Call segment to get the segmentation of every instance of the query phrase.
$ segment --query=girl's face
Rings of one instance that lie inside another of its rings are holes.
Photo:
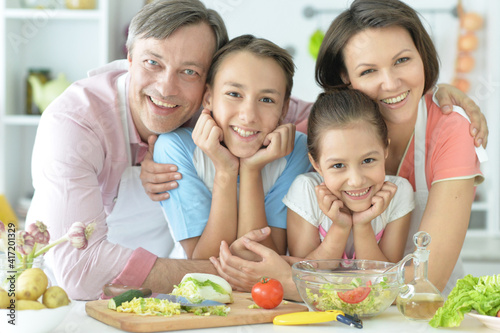
[[[360,90],[378,102],[383,116],[387,123],[399,124],[410,122],[415,122],[419,101],[422,96],[425,83],[424,69],[421,57],[408,31],[398,26],[382,28],[369,28],[353,36],[346,45],[344,49],[344,58],[348,76],[345,81],[350,82],[353,88]]]
[[[204,99],[204,107],[212,111],[213,117],[223,132],[223,141],[231,153],[237,157],[242,158],[253,156],[262,146],[267,135],[274,131],[286,114],[288,103],[284,102],[286,87],[286,80],[284,72],[277,62],[271,58],[259,57],[249,52],[243,51],[237,51],[227,56],[222,62],[214,78],[213,87],[208,86]]]
[[[312,165],[321,174],[328,189],[348,207],[353,212],[365,211],[372,205],[372,198],[381,188],[385,180],[385,159],[387,155],[387,150],[371,124],[364,121],[359,121],[345,128],[326,129],[319,139],[319,160],[315,161],[310,158]]]

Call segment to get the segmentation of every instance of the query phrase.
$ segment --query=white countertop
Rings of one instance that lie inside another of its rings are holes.
[[[464,261],[484,261],[491,262],[500,263],[500,237],[494,237],[478,236],[468,235],[465,239],[463,247],[461,252],[461,256]]]
[[[395,306],[391,306],[388,310],[374,318],[363,320],[364,327],[361,332],[369,333],[370,332],[398,332],[438,332],[453,331],[454,333],[465,332],[494,332],[475,319],[466,315],[460,327],[451,329],[434,329],[425,322],[415,322],[405,319],[399,312]],[[241,333],[249,333],[256,332],[263,333],[276,332],[280,333],[311,332],[311,331],[318,332],[356,332],[356,329],[337,322],[330,322],[320,324],[297,326],[276,326],[272,324],[262,324],[216,328],[210,328],[199,330],[184,330],[180,332],[224,333],[234,332]],[[90,332],[109,333],[124,332],[120,330],[102,323],[88,316],[85,311],[85,302],[79,301],[74,301],[74,304],[70,312],[63,322],[52,333],[85,333]]]

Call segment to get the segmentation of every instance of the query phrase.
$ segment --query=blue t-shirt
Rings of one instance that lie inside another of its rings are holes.
[[[215,172],[215,168],[209,157],[199,148],[194,143],[192,137],[192,128],[180,128],[172,132],[160,135],[155,145],[154,156],[155,162],[173,164],[177,166],[179,171],[182,175],[182,179],[178,181],[179,187],[169,191],[170,198],[161,202],[167,220],[174,238],[177,242],[189,238],[201,236],[209,217],[211,205],[213,184]],[[294,150],[288,155],[270,163],[263,168],[262,175],[265,198],[265,208],[268,225],[274,227],[286,229],[286,216],[287,210],[282,200],[296,176],[309,171],[311,166],[307,156],[306,134],[296,132]]]

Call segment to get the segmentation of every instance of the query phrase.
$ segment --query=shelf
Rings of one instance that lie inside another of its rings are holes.
[[[4,118],[4,124],[8,125],[27,126],[38,126],[40,119],[41,115],[5,115]]]
[[[28,9],[16,8],[14,9],[5,9],[4,15],[6,19],[33,19],[37,21],[37,23],[43,24],[42,20],[43,21],[48,20],[59,19],[64,20],[75,19],[82,20],[86,19],[91,20],[95,20],[100,18],[102,14],[98,9],[90,10],[79,10],[57,9]]]

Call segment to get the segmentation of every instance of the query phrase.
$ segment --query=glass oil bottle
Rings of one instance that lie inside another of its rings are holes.
[[[430,235],[424,231],[420,231],[414,235],[413,239],[417,249],[413,254],[414,272],[414,279],[403,287],[396,300],[397,308],[407,319],[419,321],[428,321],[433,317],[438,308],[444,304],[444,298],[440,292],[428,279],[428,260],[430,251],[426,249],[431,241]],[[403,281],[404,279],[404,274],[401,274]]]

